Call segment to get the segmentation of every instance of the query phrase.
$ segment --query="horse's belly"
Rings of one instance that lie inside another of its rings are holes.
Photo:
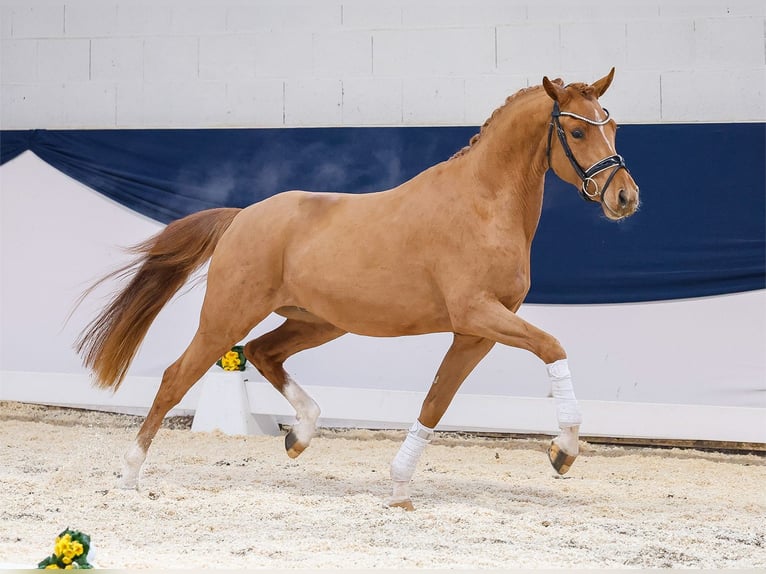
[[[370,336],[399,336],[451,330],[451,324],[446,307],[438,293],[424,280],[420,282],[401,276],[357,272],[356,274],[318,273],[312,279],[306,276],[288,287],[295,297],[294,304],[348,332]]]

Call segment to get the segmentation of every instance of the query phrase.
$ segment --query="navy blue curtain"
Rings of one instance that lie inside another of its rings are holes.
[[[627,125],[619,131],[618,146],[641,189],[643,208],[633,217],[621,223],[608,222],[597,205],[583,203],[574,188],[548,173],[543,213],[532,251],[532,288],[526,302],[555,304],[632,302],[705,296],[766,288],[766,126],[762,124]],[[5,163],[28,149],[67,175],[138,212],[165,223],[196,211],[219,206],[243,207],[288,189],[361,193],[391,188],[458,151],[478,129],[474,127],[416,127],[408,128],[218,129],[200,130],[41,130],[0,132],[0,163]]]

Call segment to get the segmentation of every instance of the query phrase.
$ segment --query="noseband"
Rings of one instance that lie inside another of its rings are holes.
[[[580,194],[587,201],[598,202],[597,197],[603,202],[604,195],[608,187],[618,170],[627,168],[623,158],[618,154],[607,157],[597,162],[587,169],[583,169],[577,161],[568,143],[565,132],[560,123],[560,116],[569,116],[593,125],[602,126],[608,123],[610,119],[609,111],[604,108],[606,115],[605,120],[594,120],[569,112],[560,111],[559,103],[555,100],[551,114],[552,120],[549,125],[547,154],[549,167],[550,161],[553,129],[555,125],[558,138],[565,154],[573,168],[582,182]],[[610,168],[614,167],[601,190],[594,178],[597,174]]]

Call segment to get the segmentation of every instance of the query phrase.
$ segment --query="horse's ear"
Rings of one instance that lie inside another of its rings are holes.
[[[615,70],[613,66],[609,73],[604,77],[598,80],[592,84],[595,93],[597,98],[601,97],[607,90],[611,84],[614,76]]]
[[[543,86],[547,94],[555,101],[562,103],[569,97],[563,85],[563,81],[559,78],[553,80],[552,82],[546,75],[543,79]]]

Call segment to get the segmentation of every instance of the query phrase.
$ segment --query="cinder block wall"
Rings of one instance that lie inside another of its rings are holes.
[[[604,102],[616,112],[618,121],[635,123],[766,120],[766,60],[764,42],[766,3],[762,0],[640,0],[559,2],[528,0],[403,1],[332,0],[294,1],[173,0],[141,1],[77,0],[3,0],[0,9],[2,41],[0,123],[3,129],[52,128],[231,127],[414,125],[479,125],[512,91],[540,82],[543,75],[591,82],[616,65],[619,77]]]

